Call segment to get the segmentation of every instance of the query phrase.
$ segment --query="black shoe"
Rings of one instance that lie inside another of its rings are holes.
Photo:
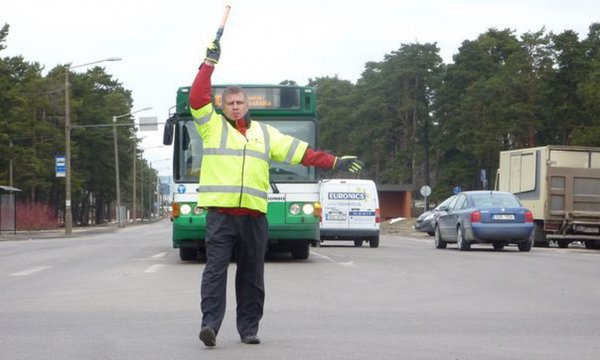
[[[248,336],[243,336],[241,337],[241,341],[246,344],[260,344],[260,339],[255,335],[246,335]]]
[[[203,327],[205,328],[202,328],[199,334],[199,339],[208,347],[214,347],[216,344],[216,334],[214,330],[212,328],[208,327]]]

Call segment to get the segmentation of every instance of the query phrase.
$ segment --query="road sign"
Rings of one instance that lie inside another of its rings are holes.
[[[462,190],[461,190],[460,186],[455,186],[453,190],[453,191],[455,195],[459,194]]]
[[[431,193],[432,191],[430,187],[426,185],[425,185],[420,188],[420,193],[423,197],[427,197],[432,194]]]
[[[65,167],[66,165],[66,161],[64,156],[55,156],[55,167],[56,177],[65,177],[66,175],[66,171]]]

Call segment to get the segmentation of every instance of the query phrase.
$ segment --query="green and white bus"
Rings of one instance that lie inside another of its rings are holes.
[[[178,88],[175,111],[166,122],[163,143],[167,145],[173,145],[173,178],[176,185],[173,192],[172,215],[173,228],[172,235],[173,248],[178,248],[181,260],[194,260],[204,256],[205,218],[206,210],[196,206],[203,147],[201,138],[196,130],[189,106],[189,87]],[[294,259],[308,259],[310,245],[318,245],[320,240],[319,223],[321,212],[319,201],[319,186],[315,168],[288,164],[272,161],[270,165],[270,190],[268,195],[269,251],[290,252]],[[242,85],[248,95],[251,115],[253,119],[272,125],[284,133],[305,141],[315,148],[317,135],[316,94],[315,88],[285,85]],[[227,86],[212,86],[213,103],[217,112],[221,113],[221,95]]]

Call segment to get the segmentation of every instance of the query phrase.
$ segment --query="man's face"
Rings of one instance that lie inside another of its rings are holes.
[[[248,111],[248,106],[247,102],[243,93],[235,93],[231,94],[228,94],[224,102],[223,109],[225,116],[229,119],[233,120],[237,120],[241,119],[245,116]]]

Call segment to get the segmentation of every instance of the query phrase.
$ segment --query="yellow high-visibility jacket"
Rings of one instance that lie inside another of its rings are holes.
[[[269,188],[269,165],[271,159],[290,164],[300,164],[309,144],[291,136],[283,134],[272,126],[252,120],[245,136],[236,129],[221,115],[215,113],[211,102],[210,103],[198,109],[190,109],[197,129],[203,141],[203,156],[199,179],[199,187],[198,206],[203,207],[244,208],[256,210],[266,214],[267,210],[267,195]]]

